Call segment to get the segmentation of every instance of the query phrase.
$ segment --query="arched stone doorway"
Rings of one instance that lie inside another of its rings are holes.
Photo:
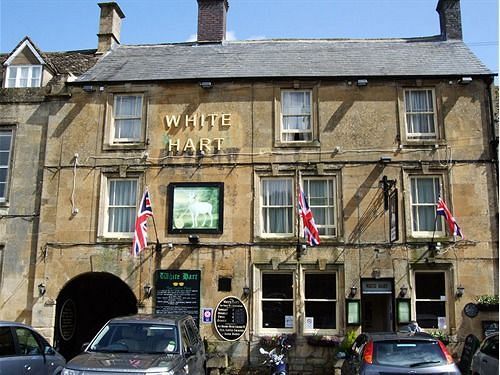
[[[56,306],[55,332],[54,336],[55,344],[61,354],[68,360],[80,353],[83,344],[90,341],[97,332],[109,319],[117,316],[128,315],[137,313],[137,299],[127,284],[117,277],[109,273],[101,272],[91,272],[77,276],[66,284],[58,295]]]

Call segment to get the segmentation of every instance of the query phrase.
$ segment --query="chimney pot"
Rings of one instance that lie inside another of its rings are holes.
[[[462,25],[461,21],[460,0],[439,0],[436,9],[439,15],[440,20],[440,24],[441,36],[446,40],[462,40]]]
[[[228,0],[198,0],[198,31],[197,38],[198,42],[220,42],[226,39],[226,19],[227,11],[229,7]]]
[[[116,2],[105,2],[97,4],[101,9],[99,24],[98,45],[97,54],[102,54],[113,48],[120,43],[121,20],[126,17]]]

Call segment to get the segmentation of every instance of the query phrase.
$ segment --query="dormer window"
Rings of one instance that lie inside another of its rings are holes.
[[[43,77],[46,64],[40,53],[28,37],[26,37],[14,50],[3,64],[5,70],[4,83],[4,88],[37,88],[42,86]]]
[[[7,67],[7,73],[6,88],[17,88],[36,87],[40,87],[41,81],[42,66],[38,65],[13,65]]]

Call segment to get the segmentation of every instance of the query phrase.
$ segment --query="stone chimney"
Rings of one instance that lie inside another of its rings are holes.
[[[220,42],[226,39],[226,15],[229,7],[228,0],[198,0],[198,29],[197,38],[198,42]]]
[[[97,4],[101,9],[99,24],[98,45],[97,54],[102,54],[113,48],[120,43],[121,19],[125,18],[125,16],[116,2],[106,2]]]
[[[460,0],[439,0],[437,6],[436,10],[439,14],[440,22],[441,36],[446,40],[462,40],[462,25],[461,21]]]

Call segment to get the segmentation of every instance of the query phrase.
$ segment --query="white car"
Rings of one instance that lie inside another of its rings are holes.
[[[471,371],[472,375],[495,375],[499,373],[499,333],[497,332],[486,337],[481,344],[478,351],[474,355],[472,360]]]

